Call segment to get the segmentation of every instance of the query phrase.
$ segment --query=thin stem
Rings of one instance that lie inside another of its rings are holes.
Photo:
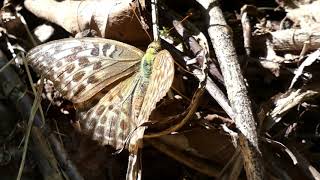
[[[151,4],[152,16],[152,25],[154,41],[158,41],[159,39],[159,33],[158,18],[157,0],[151,0]]]

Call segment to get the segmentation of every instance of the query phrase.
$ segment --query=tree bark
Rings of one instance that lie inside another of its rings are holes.
[[[247,95],[247,91],[244,80],[240,67],[235,49],[232,42],[231,28],[226,23],[221,10],[218,5],[218,1],[214,0],[196,0],[208,11],[209,21],[209,25],[208,32],[218,60],[219,62],[230,102],[234,113],[234,120],[236,125],[240,132],[239,135],[239,141],[240,147],[244,161],[244,165],[248,179],[260,180],[263,179],[264,169],[262,161],[262,156],[258,144],[258,139],[254,117],[251,107],[251,103]]]

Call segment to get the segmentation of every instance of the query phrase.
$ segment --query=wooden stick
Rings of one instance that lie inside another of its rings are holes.
[[[207,10],[209,17],[209,25],[208,32],[218,60],[219,62],[226,87],[229,100],[230,100],[230,104],[234,112],[234,120],[236,125],[240,132],[239,135],[239,141],[242,154],[244,160],[244,164],[248,180],[249,179],[259,180],[263,179],[264,170],[261,152],[260,152],[258,144],[258,138],[256,128],[255,121],[251,107],[251,103],[247,95],[247,91],[243,77],[241,73],[240,67],[235,49],[232,42],[231,28],[226,23],[221,10],[218,5],[218,1],[214,0],[196,0]]]

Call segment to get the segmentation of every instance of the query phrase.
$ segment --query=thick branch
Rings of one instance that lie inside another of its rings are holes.
[[[264,171],[261,154],[258,145],[258,138],[253,113],[251,109],[251,103],[247,95],[247,91],[243,77],[241,73],[240,66],[238,62],[238,58],[236,54],[235,49],[232,43],[231,29],[229,27],[226,23],[221,10],[217,5],[217,1],[213,0],[209,1],[205,0],[196,0],[209,12],[209,27],[208,32],[221,68],[225,83],[229,100],[230,100],[231,106],[234,112],[234,120],[237,127],[241,132],[239,138],[241,151],[244,159],[245,164],[244,164],[248,179],[253,179],[258,180],[263,179],[263,171]]]
[[[265,50],[267,41],[268,40],[272,43],[273,49],[277,51],[301,51],[305,43],[309,43],[308,46],[308,50],[312,50],[316,49],[320,47],[320,33],[317,31],[312,31],[300,29],[288,29],[286,30],[280,30],[273,32],[268,33],[270,34],[264,35],[259,35],[253,36],[252,43],[253,44],[258,44],[258,46],[254,46],[252,47],[256,50]]]

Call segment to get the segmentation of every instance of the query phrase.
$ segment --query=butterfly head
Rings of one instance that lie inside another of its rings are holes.
[[[147,52],[148,54],[148,50],[150,52],[156,53],[155,54],[159,52],[161,50],[161,46],[159,41],[155,41],[151,43],[150,43],[148,47]]]

